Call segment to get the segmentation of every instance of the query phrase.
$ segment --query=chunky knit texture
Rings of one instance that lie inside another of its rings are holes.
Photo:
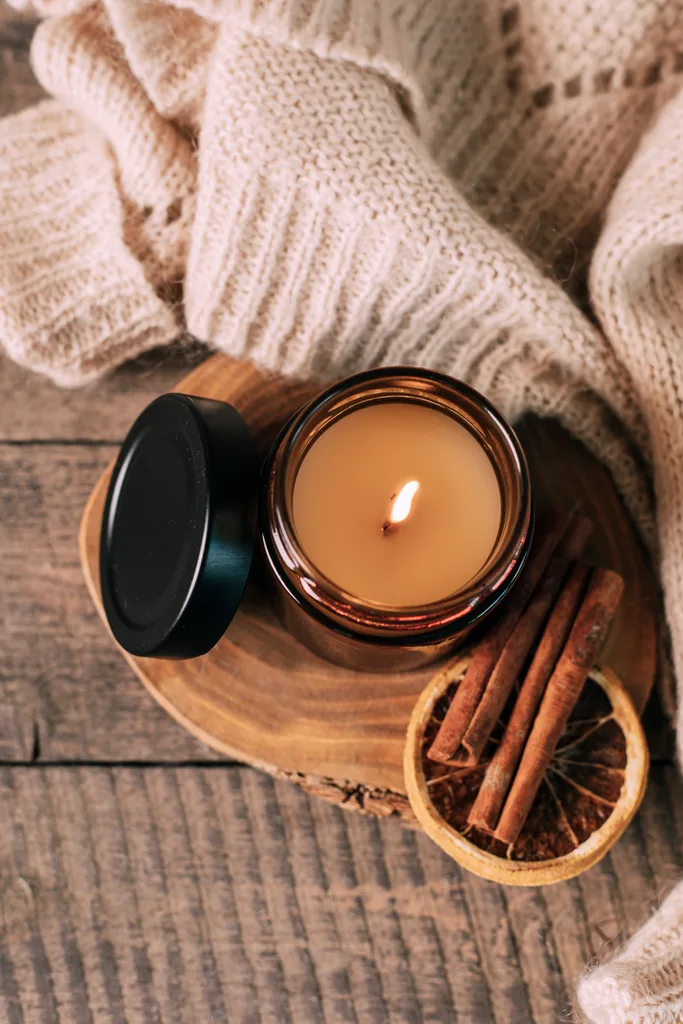
[[[597,968],[581,979],[578,988],[579,1004],[593,1024],[679,1024],[683,1019],[683,883],[679,883],[648,923],[642,927],[611,962]]]
[[[468,379],[513,419],[526,410],[557,417],[606,461],[661,568],[675,664],[683,674],[683,356],[677,334],[683,321],[683,96],[683,3],[672,0],[619,0],[594,6],[549,0],[503,5],[493,0],[178,0],[177,4],[121,0],[34,0],[43,20],[31,51],[36,75],[53,98],[0,124],[0,339],[14,359],[69,384],[88,380],[146,349],[171,342],[184,328],[224,351],[281,372],[335,377],[367,366],[402,362],[426,365]],[[584,1003],[619,989],[628,969],[616,965],[582,986]],[[670,1019],[627,1015],[614,1020]]]

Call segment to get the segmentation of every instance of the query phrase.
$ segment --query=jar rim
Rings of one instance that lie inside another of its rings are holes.
[[[321,619],[355,635],[362,634],[391,643],[402,643],[409,637],[428,635],[431,640],[468,628],[496,606],[520,573],[529,549],[532,529],[532,502],[529,472],[523,449],[512,428],[486,398],[466,383],[438,372],[411,367],[388,367],[360,372],[329,387],[300,410],[281,432],[264,467],[265,496],[261,504],[263,542],[269,563],[292,598]],[[486,452],[497,474],[501,497],[501,525],[490,557],[465,586],[434,603],[393,608],[350,594],[323,573],[311,562],[299,542],[292,512],[293,485],[303,458],[319,436],[334,422],[353,411],[376,402],[411,402],[431,406],[453,416],[473,433]]]

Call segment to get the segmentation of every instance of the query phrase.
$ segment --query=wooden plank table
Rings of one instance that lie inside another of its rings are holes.
[[[147,358],[86,390],[66,393],[0,359],[0,990],[0,1020],[15,1024],[291,1022],[356,1022],[521,1024],[572,1019],[573,981],[587,962],[630,934],[683,872],[683,785],[673,764],[671,735],[655,702],[647,713],[654,765],[646,804],[624,838],[601,864],[577,879],[542,890],[506,890],[462,871],[420,833],[339,810],[295,788],[219,758],[167,718],[148,696],[108,639],[88,598],[78,565],[77,530],[84,501],[138,410],[182,376],[194,354],[181,351]],[[31,22],[0,6],[0,114],[18,110],[41,96],[27,65]]]

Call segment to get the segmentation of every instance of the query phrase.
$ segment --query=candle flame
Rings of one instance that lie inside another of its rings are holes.
[[[405,484],[398,493],[391,507],[389,518],[390,524],[397,524],[403,522],[410,514],[414,498],[420,486],[418,481],[413,480]]]

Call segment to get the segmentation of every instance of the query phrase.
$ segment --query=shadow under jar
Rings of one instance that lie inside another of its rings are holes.
[[[521,571],[532,540],[532,501],[527,463],[515,434],[496,410],[475,390],[447,376],[414,368],[388,368],[361,373],[334,385],[301,409],[284,427],[260,468],[248,428],[234,407],[219,401],[178,394],[163,395],[144,410],[129,432],[113,471],[104,511],[100,551],[100,578],[104,608],[115,639],[135,656],[186,659],[206,654],[225,632],[240,605],[257,549],[267,585],[284,626],[311,650],[329,660],[363,671],[400,671],[428,663],[451,651],[502,602]]]
[[[514,432],[485,398],[469,386],[441,374],[410,368],[390,368],[360,373],[325,391],[294,416],[275,443],[263,470],[260,509],[260,539],[279,615],[288,630],[306,646],[327,659],[363,671],[403,670],[432,662],[455,648],[504,598],[516,580],[528,554],[532,530],[532,500],[526,459]]]

